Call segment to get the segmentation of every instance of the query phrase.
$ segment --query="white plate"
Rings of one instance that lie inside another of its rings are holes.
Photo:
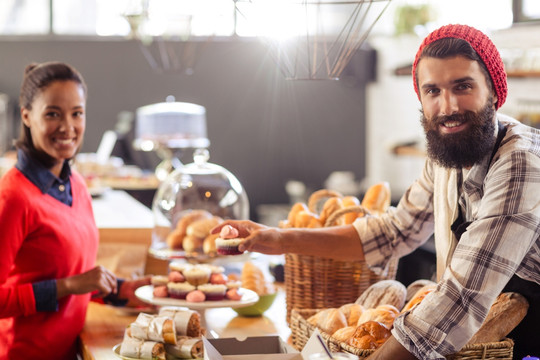
[[[196,302],[189,302],[185,300],[171,298],[169,297],[153,297],[153,285],[146,285],[136,289],[135,294],[141,301],[158,306],[177,306],[186,307],[195,310],[201,310],[213,308],[221,308],[226,307],[235,308],[248,306],[254,304],[259,300],[259,296],[253,291],[240,287],[239,292],[243,292],[242,299],[237,301],[227,300]]]
[[[120,353],[121,343],[116,345],[115,345],[112,350],[113,350],[114,354],[118,357],[125,360],[137,360],[137,359],[120,355]]]

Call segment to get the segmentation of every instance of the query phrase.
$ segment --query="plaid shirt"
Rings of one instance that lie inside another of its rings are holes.
[[[540,131],[526,126],[500,114],[497,119],[507,128],[507,132],[490,166],[488,157],[471,168],[464,181],[459,202],[464,211],[465,220],[472,222],[461,238],[435,291],[430,294],[416,307],[399,317],[394,324],[393,336],[419,359],[444,359],[444,356],[459,351],[480,327],[492,304],[510,279],[515,274],[524,279],[540,284]],[[407,190],[397,207],[390,208],[387,213],[379,218],[369,217],[358,219],[354,224],[361,239],[367,263],[373,268],[384,269],[390,258],[406,255],[427,241],[434,231],[434,222],[437,217],[433,210],[433,170],[436,165],[428,159],[421,177]]]

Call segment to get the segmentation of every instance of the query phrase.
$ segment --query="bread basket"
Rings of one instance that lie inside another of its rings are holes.
[[[355,302],[358,297],[371,285],[381,280],[395,279],[398,265],[398,259],[392,259],[384,273],[377,274],[369,269],[365,262],[355,261],[340,261],[328,258],[323,258],[305,255],[285,254],[284,277],[286,294],[287,322],[290,323],[291,309],[311,309],[340,307],[342,305]]]
[[[451,360],[474,360],[478,359],[503,360],[513,360],[513,348],[514,342],[510,339],[504,339],[498,342],[493,342],[467,345],[457,353],[447,356],[446,359]],[[316,327],[308,322],[307,319],[318,311],[318,309],[293,309],[291,315],[290,323],[292,344],[298,351],[301,351],[311,336]],[[321,337],[331,351],[351,353],[358,356],[361,359],[365,359],[376,350],[366,350],[357,348],[335,339],[329,335],[321,331]]]
[[[284,275],[287,311],[287,322],[290,323],[291,309],[310,309],[338,307],[347,303],[352,303],[371,285],[381,280],[395,279],[399,259],[392,259],[384,271],[377,273],[369,269],[365,262],[357,261],[343,261],[306,255],[285,254]],[[322,226],[326,227],[340,225],[345,215],[354,213],[356,217],[371,213],[368,209],[360,205],[343,207],[333,212],[323,221]],[[317,208],[325,200],[331,197],[340,195],[334,191],[323,189],[313,193],[309,199],[307,206],[311,214],[321,214],[324,209],[324,204],[322,210]]]

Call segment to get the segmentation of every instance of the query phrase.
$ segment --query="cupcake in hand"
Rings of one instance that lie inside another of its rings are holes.
[[[216,245],[217,253],[223,255],[238,255],[244,252],[239,251],[238,247],[243,240],[244,239],[238,238],[239,234],[237,229],[229,225],[227,225],[222,228],[219,236],[216,240]]]

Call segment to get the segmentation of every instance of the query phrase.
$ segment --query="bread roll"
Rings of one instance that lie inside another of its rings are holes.
[[[353,196],[345,196],[342,200],[342,206],[343,208],[355,206],[359,206],[360,205],[360,201],[357,197]],[[347,225],[352,224],[357,217],[362,216],[363,216],[363,214],[356,212],[350,212],[343,215],[343,223]]]
[[[223,219],[217,216],[213,216],[209,218],[205,218],[194,221],[187,226],[186,231],[186,236],[193,236],[198,238],[203,239],[209,235],[211,230],[216,226],[223,222]]]
[[[197,252],[197,250],[201,248],[203,243],[203,239],[200,238],[195,236],[185,236],[183,239],[182,243],[182,247],[185,251],[187,253],[192,253]]]
[[[491,307],[486,318],[478,331],[467,344],[485,343],[490,342],[498,342],[510,333],[523,319],[527,314],[529,303],[521,294],[512,292],[501,293]]]
[[[366,289],[354,303],[361,304],[365,309],[375,308],[380,305],[389,304],[394,306],[400,310],[404,305],[407,291],[405,286],[400,282],[396,280],[382,280],[373,284]]]
[[[376,349],[389,338],[391,334],[390,330],[380,323],[376,321],[369,321],[358,326],[355,331],[353,335],[349,340],[349,345],[357,347],[363,349]]]
[[[332,334],[332,337],[339,341],[343,342],[348,343],[348,341],[353,335],[357,327],[358,326],[348,326],[338,330]]]
[[[166,240],[167,246],[172,249],[182,249],[184,236],[185,236],[185,232],[182,231],[176,228],[175,228],[167,235]]]
[[[356,326],[359,318],[364,311],[365,310],[363,306],[359,304],[351,303],[343,305],[338,309],[345,315],[345,316],[347,320],[347,324],[350,326]]]
[[[403,308],[401,312],[405,312],[412,309],[415,306],[421,302],[429,293],[433,292],[436,288],[436,284],[431,284],[423,287],[419,290],[417,292],[411,299]]]
[[[297,202],[292,206],[287,218],[287,224],[291,226],[295,226],[295,221],[297,214],[301,211],[308,211],[308,207],[305,203]]]
[[[322,227],[323,224],[321,222],[317,215],[309,211],[300,211],[296,216],[295,218],[294,227],[299,228],[317,228]]]
[[[175,359],[199,359],[203,357],[203,344],[201,338],[196,338],[181,336],[177,338],[177,345],[165,344],[165,348],[167,355],[171,355],[175,357]],[[169,358],[169,356],[166,357]]]
[[[388,182],[382,182],[371,186],[366,192],[362,200],[361,205],[369,210],[374,214],[378,214],[382,213],[386,211],[390,205],[391,196],[390,191],[390,187]]]
[[[325,201],[319,216],[321,224],[325,224],[326,221],[331,214],[340,209],[343,208],[342,202],[341,198],[337,197],[332,197]]]
[[[217,252],[216,245],[216,239],[221,235],[218,233],[216,234],[211,234],[206,237],[203,241],[202,245],[203,253],[208,254],[214,254]]]
[[[316,326],[326,333],[331,335],[340,329],[348,326],[346,317],[339,309],[335,308],[329,308],[320,311],[314,315],[310,318],[308,318],[308,322]]]
[[[384,308],[376,308],[374,309],[368,309],[364,311],[358,320],[357,326],[359,326],[368,322],[372,322],[373,321],[378,322],[384,325],[387,329],[391,329],[395,320],[397,316],[395,312]]]

